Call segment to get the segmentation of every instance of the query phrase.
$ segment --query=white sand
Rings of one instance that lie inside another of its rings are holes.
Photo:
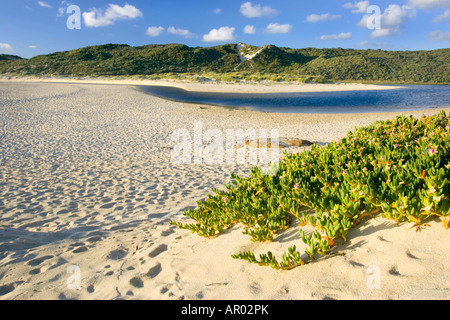
[[[398,85],[381,85],[353,83],[335,83],[327,84],[282,82],[276,83],[263,81],[259,83],[253,82],[240,82],[236,83],[208,81],[202,82],[197,82],[185,80],[157,80],[121,79],[99,78],[58,78],[42,77],[44,78],[31,77],[25,78],[21,77],[19,78],[12,78],[8,81],[15,82],[35,82],[68,83],[99,84],[133,85],[137,86],[140,85],[171,86],[181,88],[189,91],[212,92],[260,93],[304,92],[321,92],[344,91],[377,90],[392,90],[403,87]]]
[[[342,254],[289,271],[277,271],[232,259],[230,255],[247,249],[260,253],[271,250],[278,256],[292,244],[302,245],[296,227],[289,229],[270,244],[253,243],[242,232],[242,227],[236,226],[218,238],[208,240],[168,225],[169,220],[183,220],[183,211],[229,180],[229,173],[248,174],[250,166],[226,165],[173,165],[171,159],[171,135],[176,129],[185,128],[193,132],[194,121],[202,121],[204,129],[277,128],[282,136],[299,138],[326,143],[344,135],[355,127],[369,124],[375,120],[393,118],[397,113],[335,115],[271,114],[171,102],[144,94],[127,85],[88,85],[80,82],[69,84],[1,81],[0,89],[0,299],[209,299],[424,299],[450,299],[450,290],[448,242],[450,235],[439,219],[429,221],[430,226],[419,232],[408,230],[408,225],[397,226],[381,218],[371,220],[352,230],[347,242],[340,244],[337,249]],[[77,275],[68,271],[79,270],[81,288],[77,290],[66,283]],[[411,114],[435,113],[440,110],[428,110]],[[241,90],[236,85],[225,90]]]

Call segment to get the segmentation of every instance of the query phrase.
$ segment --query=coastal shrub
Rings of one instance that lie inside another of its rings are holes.
[[[219,75],[224,74],[231,74],[237,71],[253,75],[264,74],[264,80],[270,80],[271,76],[303,78],[297,75],[316,77],[321,81],[355,81],[359,82],[449,84],[450,80],[449,66],[450,56],[450,48],[426,51],[393,51],[342,49],[343,48],[327,49],[306,48],[302,49],[281,48],[271,45],[262,47],[246,46],[241,50],[243,54],[259,52],[253,58],[242,63],[239,56],[238,45],[228,44],[205,48],[200,47],[192,48],[181,44],[151,45],[132,47],[128,45],[108,44],[99,46],[92,46],[64,52],[57,52],[47,55],[42,55],[27,59],[9,55],[0,55],[0,74],[9,75],[41,75],[78,76],[82,77],[99,75],[105,77],[137,75],[161,75],[175,73],[189,77],[189,74],[214,73]]]
[[[198,206],[183,213],[196,222],[190,223],[170,222],[180,228],[189,230],[201,236],[211,238],[221,234],[238,222],[244,226],[244,231],[255,242],[273,241],[278,233],[288,228],[295,219],[303,227],[310,224],[316,230],[311,234],[300,231],[299,237],[306,246],[304,256],[294,245],[284,253],[280,261],[270,252],[260,255],[258,260],[252,252],[239,252],[232,257],[278,269],[291,269],[328,253],[336,246],[336,238],[346,239],[351,228],[363,221],[365,217],[372,217],[378,214],[385,218],[398,222],[411,222],[419,229],[428,217],[439,216],[447,229],[450,209],[450,120],[445,111],[433,116],[423,116],[419,119],[402,115],[392,120],[375,122],[371,125],[357,129],[346,136],[323,147],[314,144],[310,150],[297,154],[285,153],[285,157],[279,162],[277,173],[273,175],[264,174],[259,168],[252,168],[250,177],[242,177],[232,174],[233,182],[223,190],[215,190],[205,199],[197,202]]]

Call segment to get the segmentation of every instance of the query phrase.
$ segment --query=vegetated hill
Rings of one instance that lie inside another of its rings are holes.
[[[204,71],[223,72],[231,72],[235,66],[240,63],[239,56],[235,45],[226,45],[209,48],[193,48],[180,44],[158,45],[150,45],[138,47],[132,47],[128,45],[108,44],[99,46],[93,46],[65,52],[58,52],[43,56],[38,56],[25,61],[0,65],[0,73],[16,73],[20,74],[91,76],[147,75],[165,73],[196,73]]]
[[[192,48],[182,44],[150,45],[135,47],[118,44],[108,44],[106,45],[94,46],[14,61],[0,61],[0,74],[30,75],[105,76],[152,75],[171,73],[184,74],[221,73],[219,74],[242,72],[246,74],[282,74],[294,76],[311,76],[333,81],[380,81],[396,83],[450,83],[450,48],[430,51],[393,51],[342,49],[324,49],[308,48],[300,49],[282,48],[271,45],[260,47],[233,44],[229,44],[206,48],[200,47]],[[242,54],[257,53],[250,59],[242,61]]]
[[[7,61],[12,60],[21,60],[22,58],[18,56],[14,55],[2,54],[0,54],[0,61],[9,60]]]

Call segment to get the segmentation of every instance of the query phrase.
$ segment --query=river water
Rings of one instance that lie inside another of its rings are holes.
[[[244,93],[223,93],[187,91],[179,88],[160,86],[138,86],[140,90],[149,94],[175,101],[238,108],[244,108],[264,112],[295,113],[365,113],[394,111],[398,112],[450,107],[450,85],[404,85],[400,89],[386,90],[353,91],[297,93],[299,92],[283,93],[260,93],[256,94]]]

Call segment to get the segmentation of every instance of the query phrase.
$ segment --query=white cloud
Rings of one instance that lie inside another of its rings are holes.
[[[278,23],[272,23],[267,26],[266,32],[272,34],[285,34],[290,32],[292,28],[293,27],[289,24],[285,24],[281,25]]]
[[[38,47],[35,45],[29,45],[29,48],[31,49],[35,49]]]
[[[436,17],[433,21],[435,23],[441,22],[443,20],[449,20],[450,22],[450,9],[448,9],[441,15]]]
[[[0,53],[10,53],[14,52],[14,51],[10,44],[6,43],[0,43]]]
[[[103,11],[95,8],[88,12],[85,12],[81,15],[83,16],[86,27],[101,27],[108,26],[114,24],[118,20],[134,19],[138,17],[142,17],[143,15],[141,11],[132,5],[126,4],[122,7],[118,5],[114,4],[110,4],[103,14]]]
[[[429,38],[431,40],[435,42],[444,41],[450,41],[450,31],[445,32],[445,33],[439,30],[431,32],[427,35]]]
[[[374,49],[384,48],[382,49],[390,48],[391,46],[389,43],[385,42],[373,42],[363,41],[359,43],[359,46],[370,48],[376,48]]]
[[[382,16],[382,28],[394,28],[402,25],[406,21],[410,20],[416,16],[416,10],[410,6],[404,5],[400,7],[399,5],[390,5],[385,11]]]
[[[382,29],[377,29],[372,32],[370,36],[370,38],[374,39],[384,37],[399,35],[401,34],[401,32],[399,28],[389,28],[391,29],[384,28],[380,28]]]
[[[422,9],[437,8],[450,8],[450,0],[409,0],[409,4],[412,6],[417,7]]]
[[[316,23],[322,21],[329,21],[341,19],[343,17],[340,15],[332,15],[328,13],[324,13],[326,14],[317,15],[319,14],[312,14],[307,16],[306,21],[312,23]]]
[[[256,30],[254,26],[252,25],[248,25],[244,27],[244,34],[255,34],[256,32]]]
[[[352,36],[353,35],[349,32],[347,33],[334,34],[328,35],[322,35],[320,39],[323,40],[333,40],[346,39],[350,39]]]
[[[164,30],[164,28],[160,26],[159,27],[153,26],[151,27],[149,27],[146,32],[146,35],[153,37],[156,37],[160,35]]]
[[[343,7],[347,9],[352,9],[352,13],[367,13],[367,10],[370,4],[370,2],[368,1],[359,1],[361,2],[350,3],[346,3]]]
[[[389,36],[399,35],[402,33],[401,30],[406,22],[412,19],[416,16],[416,9],[410,6],[406,5],[401,6],[399,5],[392,5],[391,3],[381,16],[381,28],[373,31],[370,36],[372,39]],[[371,15],[364,15],[358,25],[363,28],[367,28],[367,22]]]
[[[247,3],[242,4],[240,9],[242,14],[247,17],[250,18],[262,17],[269,16],[277,15],[279,12],[275,9],[272,8],[268,6],[263,6],[263,8],[260,4],[254,5],[250,2],[245,2]]]
[[[188,30],[184,29],[176,29],[176,28],[172,26],[167,29],[167,31],[170,33],[174,35],[182,36],[186,38],[192,38],[196,37],[196,35],[192,33]]]
[[[217,14],[221,13],[221,8],[217,8],[213,10],[213,13]]]
[[[48,8],[52,8],[51,5],[50,5],[47,3],[42,1],[38,1],[38,5],[42,7]]]
[[[71,4],[63,0],[60,5],[58,9],[57,17],[61,17],[66,14],[67,9]]]
[[[367,15],[364,15],[358,24],[359,27],[363,28],[367,28],[368,24],[368,22],[367,24],[369,17],[370,19],[370,15],[366,14]]]
[[[225,26],[218,29],[212,29],[209,33],[204,35],[203,37],[203,41],[206,42],[214,42],[233,41],[234,39],[234,34],[235,28],[226,26]]]

